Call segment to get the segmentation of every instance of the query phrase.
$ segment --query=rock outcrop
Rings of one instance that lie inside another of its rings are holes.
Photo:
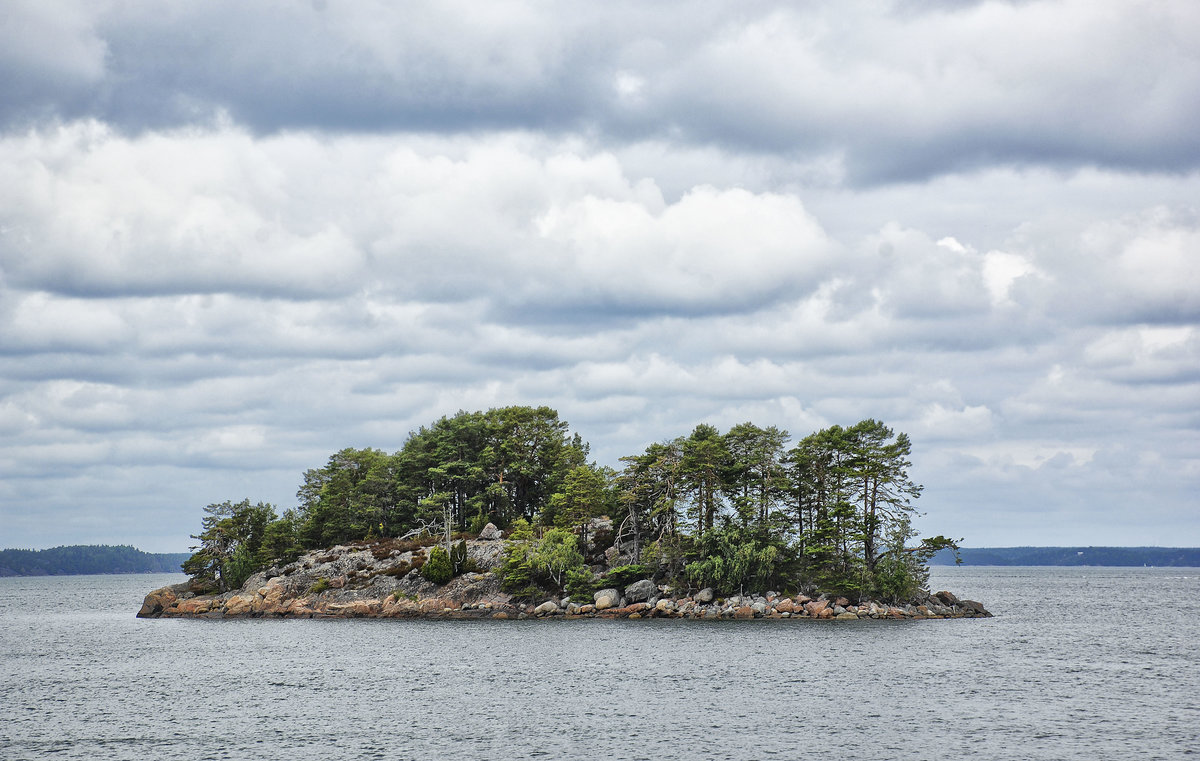
[[[947,591],[924,595],[901,607],[878,602],[776,594],[718,597],[711,588],[682,596],[645,578],[620,589],[610,588],[597,591],[592,600],[546,600],[536,603],[518,602],[501,590],[498,572],[504,557],[504,540],[485,530],[492,538],[466,541],[467,552],[475,571],[464,573],[439,586],[427,581],[420,573],[429,543],[388,540],[344,546],[308,553],[286,567],[274,567],[249,577],[240,589],[212,595],[192,581],[155,590],[147,595],[137,617],[243,618],[247,617],[428,618],[567,618],[799,619],[849,621],[865,619],[906,619],[991,617],[979,602],[959,599]]]

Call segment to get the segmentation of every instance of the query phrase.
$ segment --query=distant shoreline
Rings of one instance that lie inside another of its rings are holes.
[[[978,566],[1057,566],[1128,567],[1200,567],[1200,548],[1080,546],[1070,547],[1024,547],[961,548],[958,553],[963,565]],[[953,551],[943,550],[929,560],[930,566],[945,566],[956,564]]]
[[[128,545],[113,546],[105,545],[72,545],[51,548],[43,550],[9,549],[0,550],[0,577],[137,574],[156,573],[182,573],[181,563],[189,557],[190,553],[146,553]]]
[[[190,553],[145,553],[131,546],[71,545],[40,550],[12,549],[0,550],[0,577],[143,574],[148,573],[182,573],[180,566]],[[1200,567],[1200,548],[1082,546],[1070,547],[998,547],[960,548],[959,553],[964,566],[1082,566],[1105,567]],[[945,549],[930,560],[930,565],[940,567],[955,565],[953,552]]]

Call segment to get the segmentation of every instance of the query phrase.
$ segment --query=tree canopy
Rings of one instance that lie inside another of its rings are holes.
[[[642,452],[621,458],[620,472],[589,461],[589,446],[549,407],[513,406],[446,416],[410,434],[399,452],[347,448],[334,453],[323,466],[304,472],[294,508],[277,517],[272,505],[227,502],[206,507],[197,549],[184,570],[225,590],[261,567],[295,558],[301,551],[374,538],[445,535],[481,529],[488,521],[502,528],[518,527],[525,542],[509,555],[517,585],[588,588],[588,565],[571,543],[586,551],[591,520],[604,514],[613,520],[612,543],[626,562],[645,567],[657,577],[683,586],[710,585],[725,593],[773,588],[802,588],[903,598],[926,582],[928,557],[956,543],[941,536],[919,541],[911,523],[922,487],[910,479],[910,438],[873,419],[814,432],[793,443],[787,430],[744,422],[723,433],[710,424],[697,425],[689,435],[651,443]]]

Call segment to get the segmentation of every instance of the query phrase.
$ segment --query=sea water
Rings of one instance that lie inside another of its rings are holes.
[[[996,616],[990,619],[849,622],[644,620],[460,621],[378,620],[143,620],[133,617],[146,591],[184,578],[170,575],[0,578],[0,759],[516,759],[533,757],[627,759],[796,759],[803,756],[875,759],[1178,759],[1200,755],[1200,569],[1026,568],[934,568],[932,586],[983,602]]]

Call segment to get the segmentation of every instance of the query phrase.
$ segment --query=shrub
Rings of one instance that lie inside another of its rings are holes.
[[[465,540],[463,540],[453,545],[450,557],[454,574],[459,574],[477,571],[478,569],[477,563],[469,556]]]
[[[454,576],[454,572],[450,557],[444,548],[440,546],[435,546],[430,551],[428,558],[421,567],[421,574],[429,581],[435,584],[441,585],[446,583]]]
[[[312,584],[309,591],[314,594],[319,594],[330,588],[329,580],[325,577],[321,577]]]
[[[604,577],[604,582],[606,586],[622,589],[629,584],[651,576],[651,569],[645,565],[635,564],[615,567],[609,570]]]
[[[482,510],[472,518],[468,526],[468,532],[474,536],[478,536],[489,522],[487,515]]]
[[[573,599],[581,599],[586,602],[591,600],[597,588],[596,577],[586,568],[580,568],[568,569],[566,576],[566,592]]]

